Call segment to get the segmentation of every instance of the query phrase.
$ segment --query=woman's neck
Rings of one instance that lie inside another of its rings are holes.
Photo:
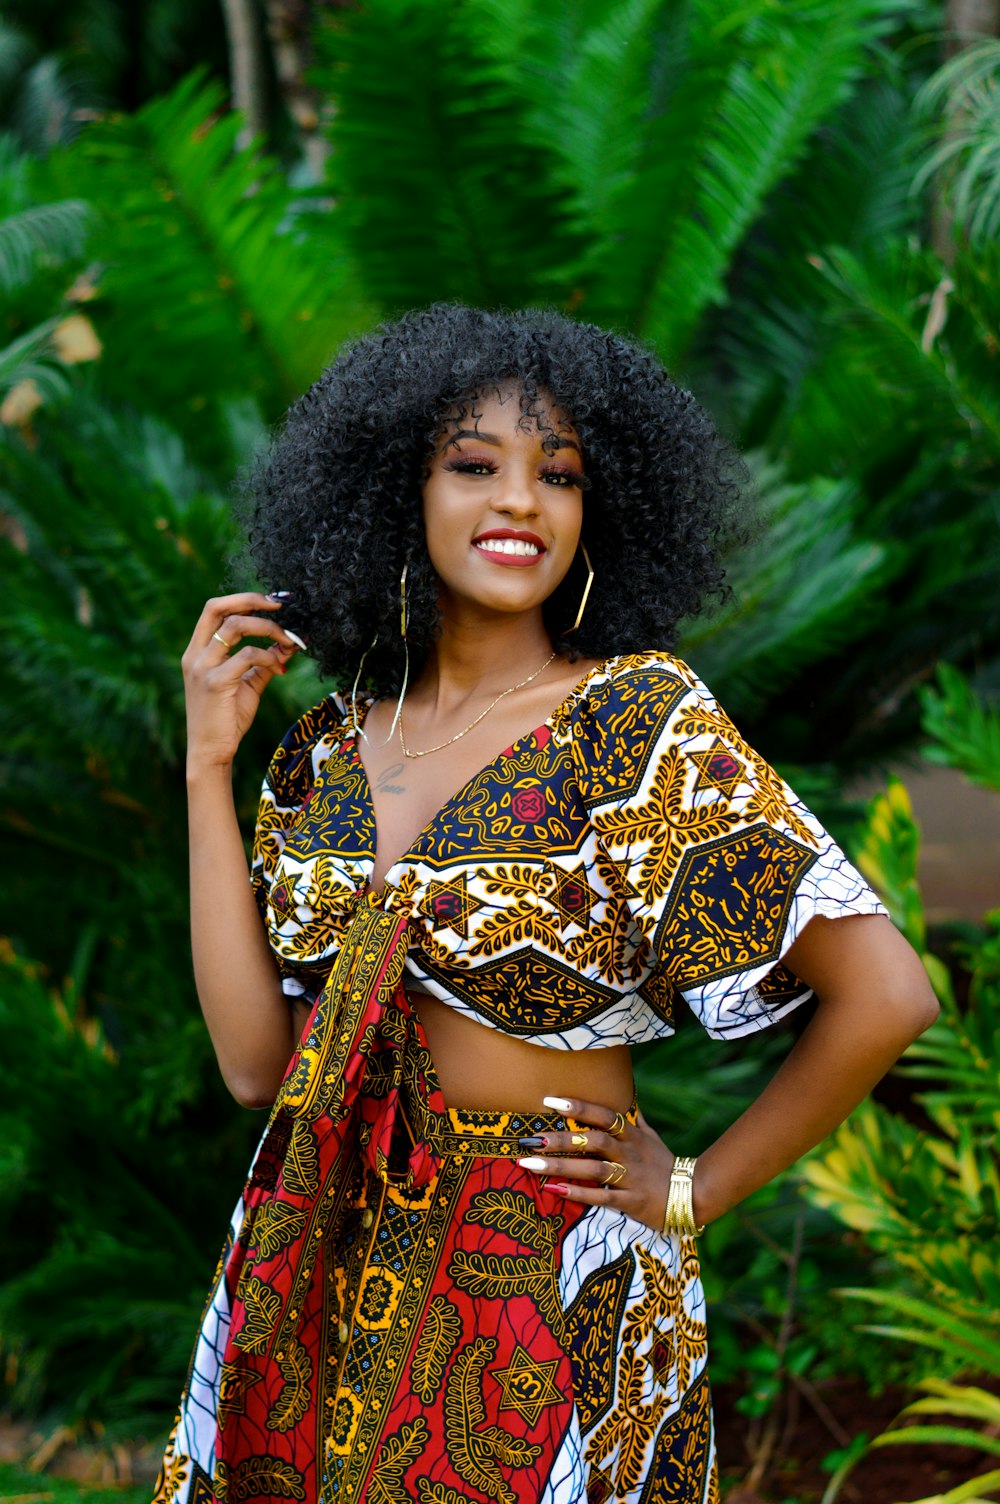
[[[472,697],[499,692],[543,665],[553,650],[540,616],[527,619],[516,617],[485,627],[481,621],[467,624],[445,622],[441,637],[436,642],[408,699],[423,703],[436,714],[444,714]]]

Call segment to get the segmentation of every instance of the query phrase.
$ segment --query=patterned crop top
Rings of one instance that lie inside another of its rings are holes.
[[[811,917],[885,913],[881,903],[827,833],[770,766],[747,744],[687,664],[663,652],[610,658],[587,675],[541,726],[514,742],[451,797],[387,874],[381,903],[411,921],[405,987],[431,994],[478,1022],[543,1046],[565,1049],[631,1044],[670,1035],[681,997],[715,1038],[738,1036],[768,1025],[811,995],[780,959]],[[312,1000],[321,990],[356,901],[374,871],[374,810],[348,703],[332,693],[292,725],[272,760],[262,790],[252,864],[253,887],[288,994]]]

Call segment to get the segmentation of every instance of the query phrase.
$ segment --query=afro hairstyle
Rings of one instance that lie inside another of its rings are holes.
[[[366,675],[379,696],[398,693],[404,669],[399,627],[401,570],[407,563],[408,644],[417,672],[439,632],[438,581],[427,551],[422,516],[422,489],[430,459],[447,434],[475,415],[477,398],[492,390],[519,388],[522,418],[549,432],[546,404],[571,421],[581,439],[589,485],[585,493],[582,535],[596,574],[582,623],[569,637],[587,574],[580,555],[544,606],[545,622],[555,648],[571,660],[674,647],[678,623],[727,593],[720,550],[742,527],[741,508],[750,482],[744,463],[689,392],[676,385],[653,354],[613,332],[546,310],[495,312],[440,302],[386,323],[348,345],[293,407],[243,479],[241,507],[253,568],[266,588],[291,592],[284,619],[304,636],[321,676],[350,677],[367,648]]]

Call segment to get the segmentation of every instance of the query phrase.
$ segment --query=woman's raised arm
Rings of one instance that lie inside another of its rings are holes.
[[[295,1017],[281,991],[280,979],[253,896],[233,797],[232,768],[235,753],[258,708],[262,692],[275,673],[283,672],[296,647],[277,622],[244,613],[259,609],[279,610],[281,601],[256,593],[242,593],[208,601],[183,657],[188,729],[187,779],[189,808],[192,957],[197,991],[224,1079],[235,1099],[248,1108],[270,1106],[295,1046]],[[230,651],[245,636],[273,638],[272,647],[243,646]]]

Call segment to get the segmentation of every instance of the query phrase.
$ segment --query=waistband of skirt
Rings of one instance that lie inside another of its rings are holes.
[[[530,1112],[455,1108],[446,1108],[444,1114],[420,1115],[423,1121],[410,1121],[415,1134],[439,1154],[463,1157],[518,1157],[527,1152],[518,1144],[521,1138],[565,1130],[584,1131],[595,1126],[581,1123],[550,1110],[534,1113]],[[625,1116],[633,1125],[637,1120],[638,1104],[634,1094],[633,1101]]]

